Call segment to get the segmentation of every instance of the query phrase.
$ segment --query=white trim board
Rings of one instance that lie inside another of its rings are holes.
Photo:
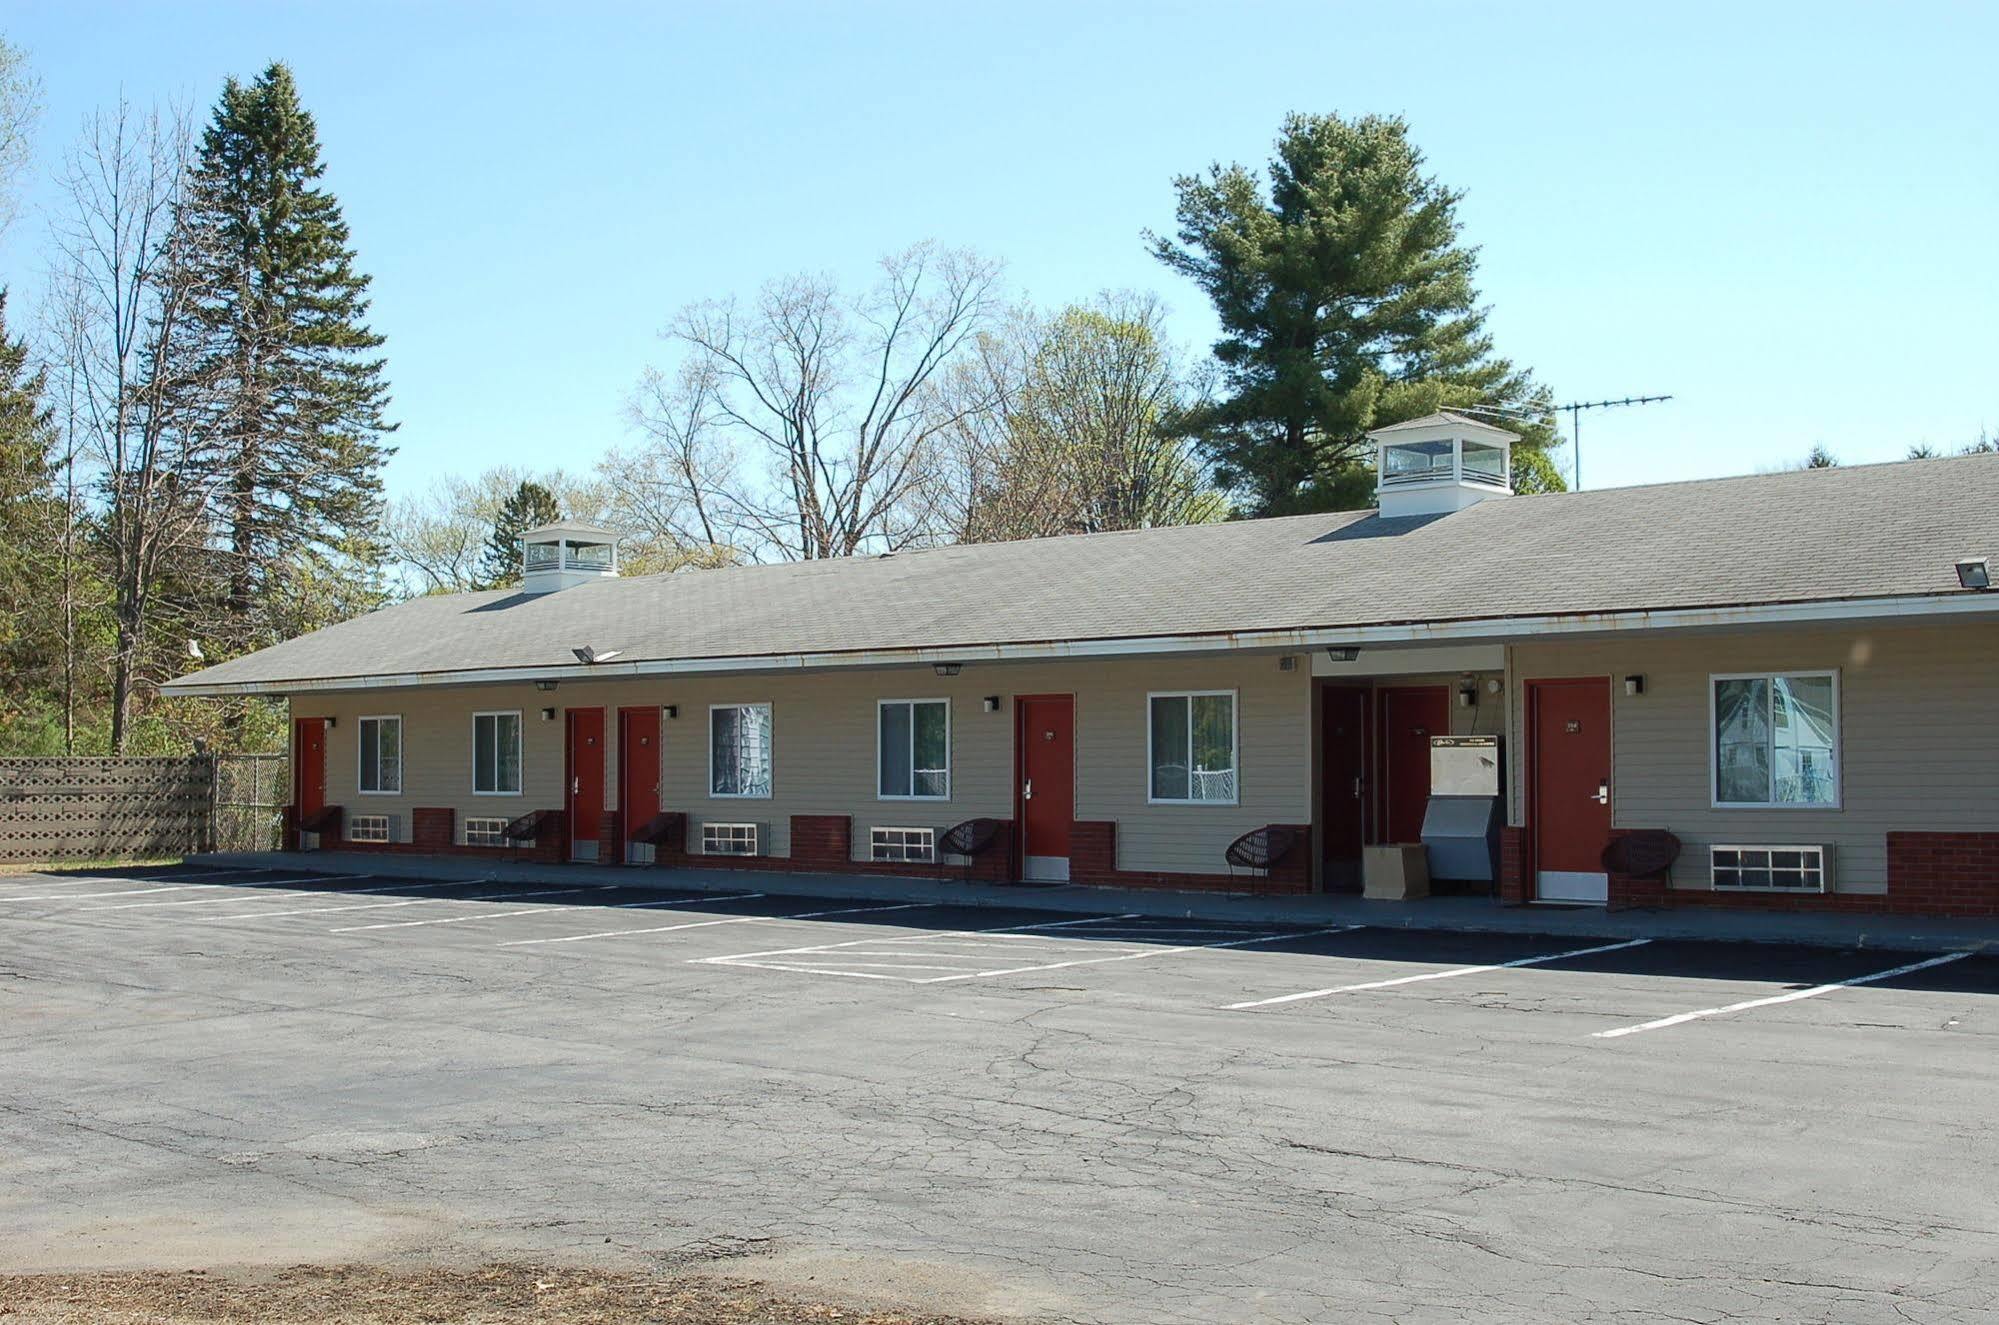
[[[941,662],[968,663],[1264,651],[1305,651],[1337,645],[1516,642],[1538,638],[1867,621],[1917,621],[1966,617],[1999,618],[1999,592],[1960,591],[1938,595],[1828,600],[1792,603],[1648,610],[1183,635],[900,649],[742,655],[733,657],[625,660],[587,665],[513,666],[246,682],[166,683],[159,692],[174,697],[274,694],[501,683],[892,666]]]

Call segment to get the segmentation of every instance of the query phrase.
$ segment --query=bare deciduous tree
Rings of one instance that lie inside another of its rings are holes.
[[[176,208],[186,171],[188,141],[185,117],[169,112],[137,110],[121,101],[113,110],[90,116],[61,173],[65,208],[56,228],[57,269],[53,279],[63,415],[74,420],[78,453],[88,458],[102,512],[102,537],[116,630],[112,659],[111,750],[122,754],[129,736],[134,692],[147,682],[148,647],[161,614],[201,596],[195,585],[205,574],[209,517],[217,471],[213,411],[195,407],[201,393],[185,376],[192,302],[199,293],[175,273],[175,246],[190,239],[176,224]]]
[[[671,374],[649,368],[628,406],[628,418],[647,440],[635,449],[614,448],[599,462],[598,471],[607,484],[611,523],[639,539],[644,551],[631,559],[636,569],[658,570],[724,565],[744,558],[745,531],[737,524],[737,509],[729,494],[737,488],[737,463],[723,434],[717,403],[715,378],[704,363],[688,362]]]
[[[669,439],[663,473],[685,491],[673,498],[684,513],[700,493],[705,540],[717,547],[726,539],[751,555],[800,560],[882,551],[934,538],[940,532],[929,502],[938,441],[970,405],[939,390],[941,377],[993,313],[998,266],[969,254],[923,244],[884,259],[878,284],[849,300],[826,278],[798,275],[768,284],[748,309],[731,300],[699,304],[684,310],[666,334],[688,353],[683,373],[661,400],[642,389],[634,406],[646,431]],[[765,462],[760,476],[724,466],[721,479],[687,469],[687,463],[725,453],[735,458],[759,453]]]
[[[990,409],[965,409],[952,429],[942,504],[950,511],[955,538],[975,542],[1202,522],[1224,518],[1225,506],[1176,423],[1188,404],[1190,382],[1164,335],[1164,312],[1155,297],[1137,293],[1109,293],[1046,319],[1022,312],[988,335],[951,377],[950,389],[970,402],[990,402]]]
[[[535,476],[510,466],[500,466],[471,478],[446,474],[422,495],[389,502],[383,526],[400,592],[406,596],[465,592],[481,587],[480,561],[502,506],[524,480],[532,480],[553,492],[565,515],[587,520],[602,519],[607,498],[603,483],[557,470]]]

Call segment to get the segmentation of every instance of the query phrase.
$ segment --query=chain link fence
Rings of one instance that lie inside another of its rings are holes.
[[[211,838],[217,851],[275,851],[281,846],[282,809],[290,800],[290,760],[286,754],[233,754],[214,757],[215,772]]]

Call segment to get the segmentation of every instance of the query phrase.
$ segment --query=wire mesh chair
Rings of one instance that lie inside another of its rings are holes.
[[[1244,834],[1238,838],[1226,849],[1225,856],[1233,883],[1239,869],[1249,871],[1252,882],[1267,879],[1272,869],[1283,861],[1297,845],[1299,835],[1294,829],[1278,825],[1269,825]]]
[[[958,856],[964,859],[964,882],[970,883],[977,858],[1003,843],[1002,821],[990,818],[975,818],[955,825],[939,836],[936,843],[936,851],[940,861],[947,856]]]

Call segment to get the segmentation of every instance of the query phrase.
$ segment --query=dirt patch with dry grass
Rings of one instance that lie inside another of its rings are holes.
[[[722,1282],[691,1276],[494,1265],[473,1269],[394,1270],[367,1266],[303,1266],[271,1271],[144,1272],[0,1276],[0,1321],[7,1325],[202,1325],[217,1322],[299,1325],[510,1325],[529,1321],[549,1325],[852,1325],[992,1325],[964,1318],[904,1313],[800,1300],[751,1281]]]

